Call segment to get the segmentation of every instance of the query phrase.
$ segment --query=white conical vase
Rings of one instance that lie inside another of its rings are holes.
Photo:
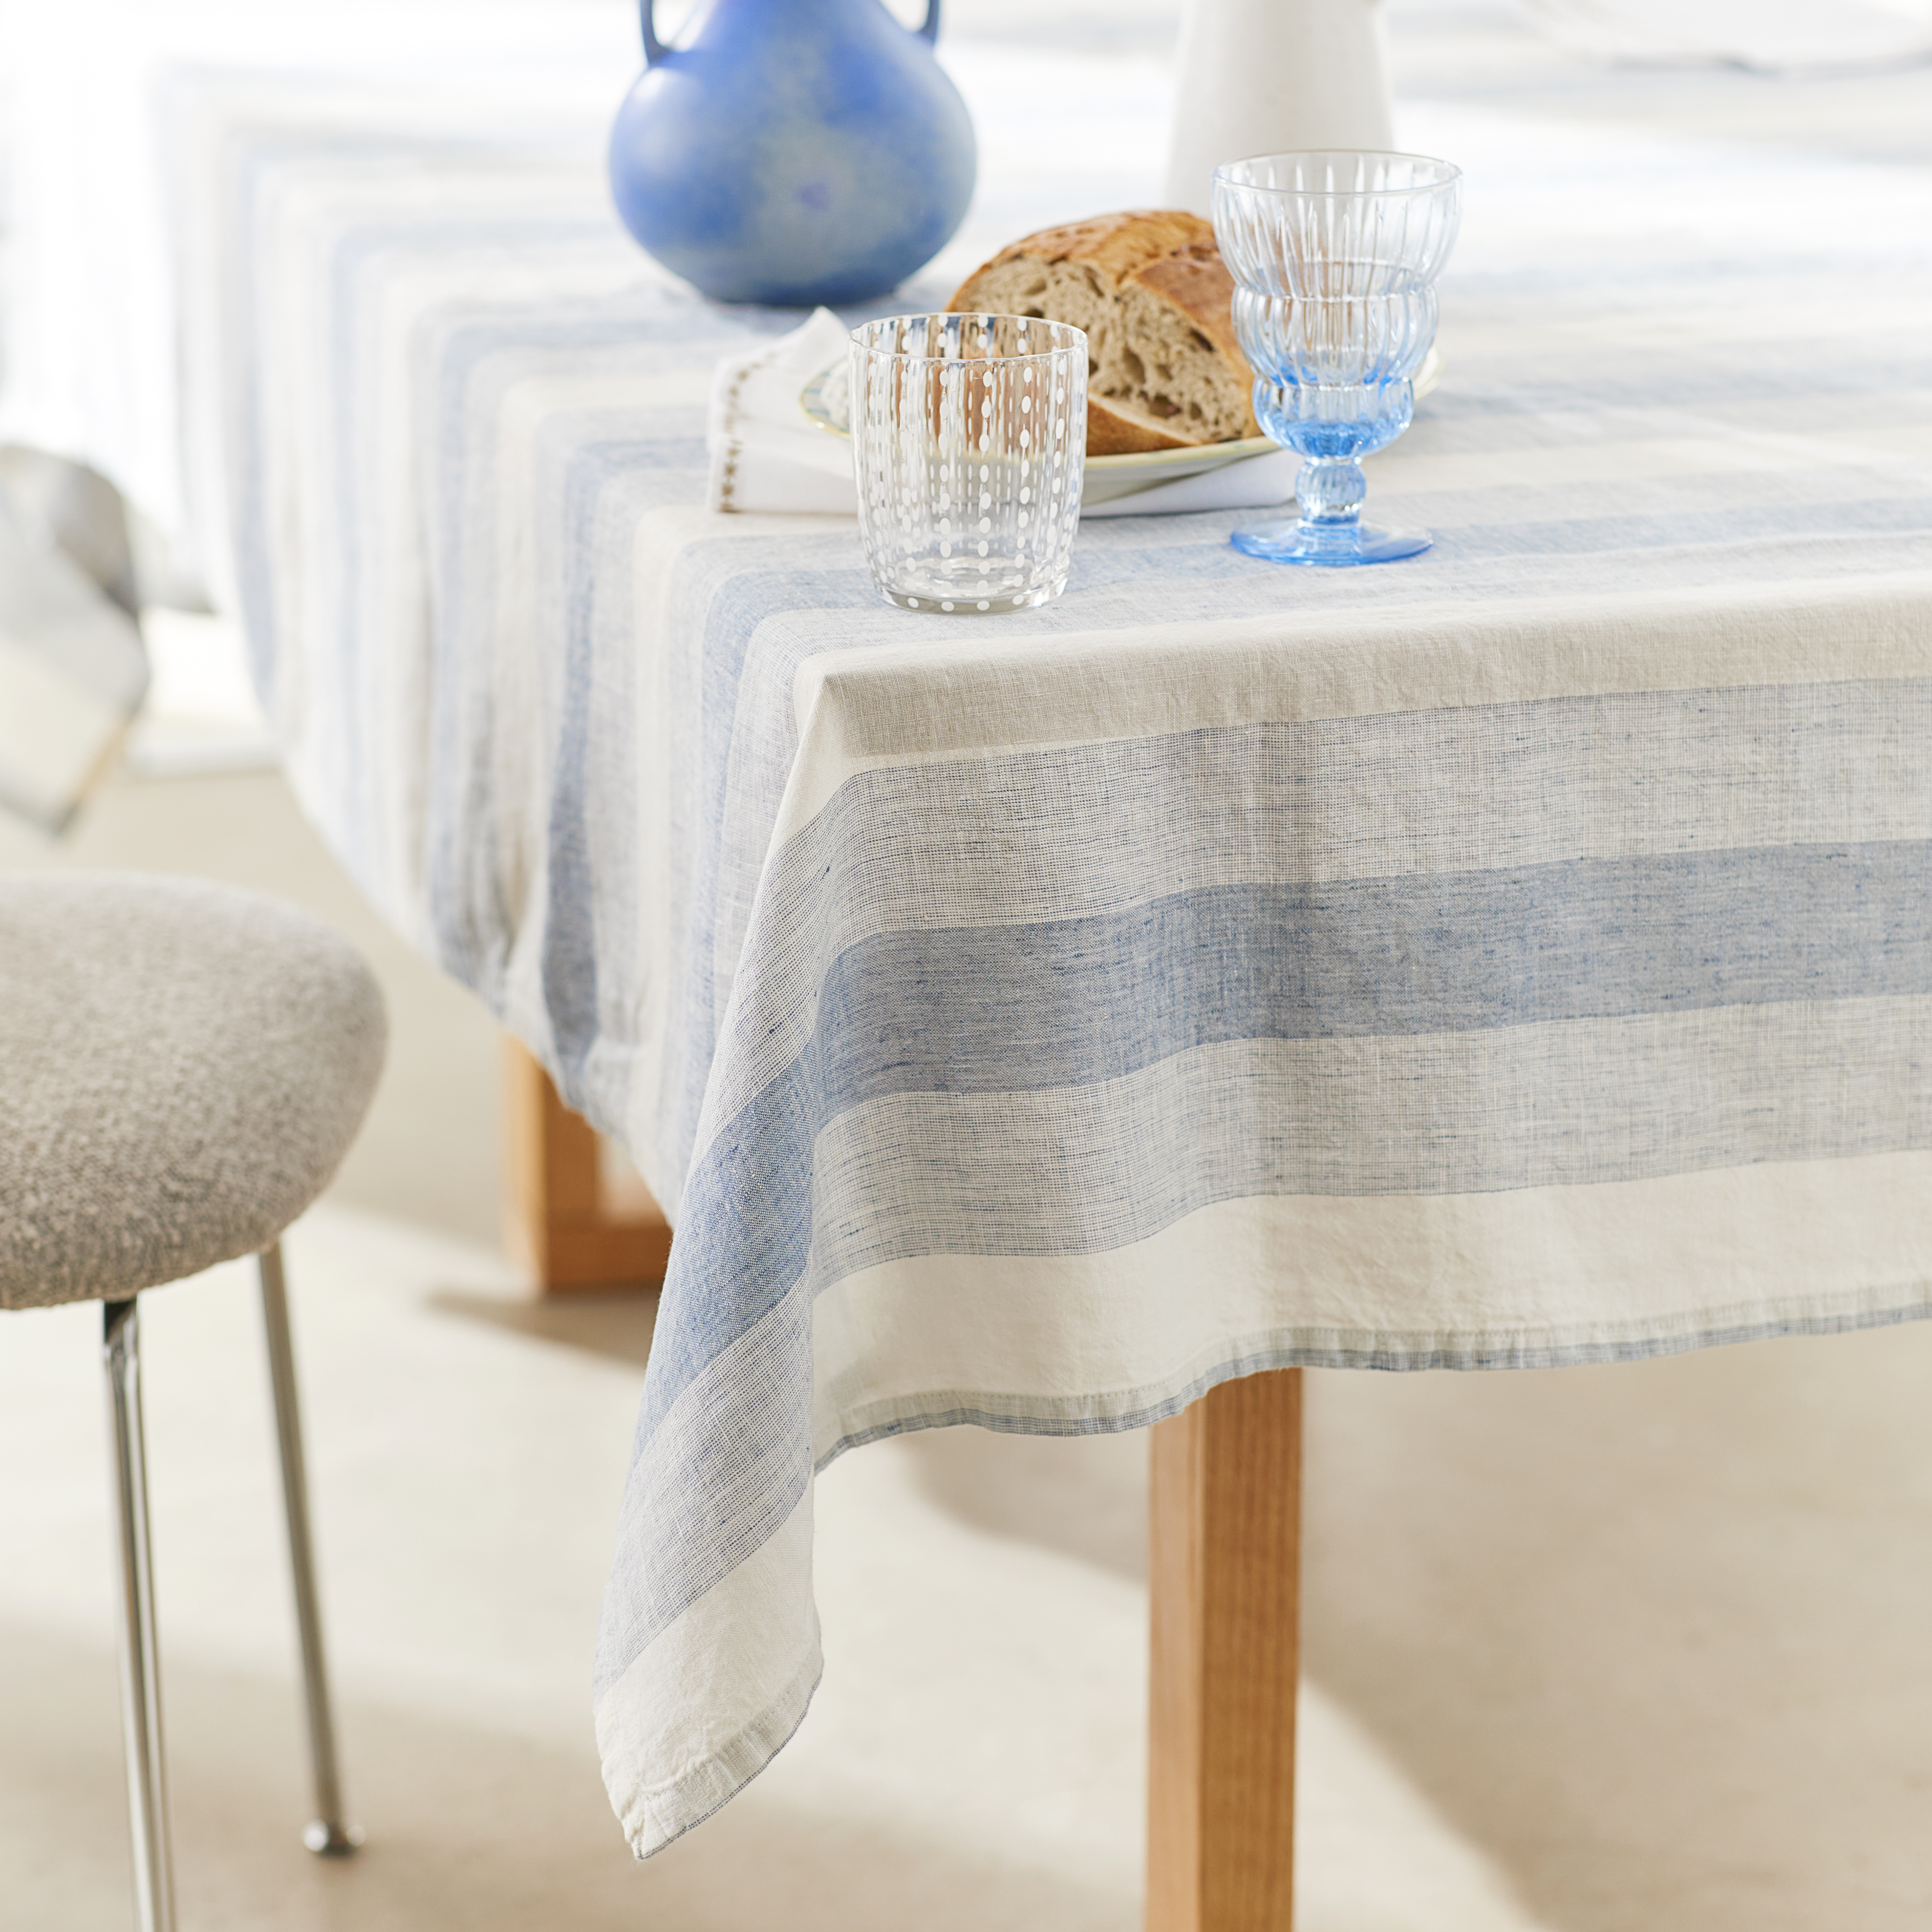
[[[1179,44],[1178,95],[1170,147],[1165,205],[1209,215],[1212,171],[1222,162],[1265,153],[1321,148],[1386,150],[1393,145],[1390,107],[1376,0],[1187,0]]]

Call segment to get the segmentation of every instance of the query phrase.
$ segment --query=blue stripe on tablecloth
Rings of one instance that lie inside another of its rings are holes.
[[[829,1284],[876,1265],[921,1256],[1059,1256],[1110,1252],[1146,1240],[1208,1204],[1273,1196],[1422,1196],[1637,1181],[1738,1165],[1834,1160],[1932,1148],[1932,999],[1883,998],[1735,1006],[1444,1034],[1245,1040],[1192,1048],[1103,1084],[999,1092],[897,1093],[840,1113],[819,1135],[813,1150],[812,1282]]]
[[[693,1138],[714,1053],[735,950],[720,944],[728,883],[721,861],[732,786],[765,788],[762,814],[768,826],[775,817],[786,766],[739,758],[741,694],[761,624],[767,624],[753,688],[761,693],[792,690],[792,672],[825,644],[822,637],[788,632],[772,610],[774,587],[782,582],[787,607],[894,614],[882,607],[857,549],[855,526],[852,535],[828,540],[854,553],[849,568],[733,570],[716,584],[689,548],[678,561],[683,599],[701,599],[704,608],[693,614],[688,601],[674,604],[674,622],[693,622],[705,638],[694,701],[700,728],[696,742],[684,749],[693,769],[689,782],[699,801],[695,820],[682,828],[688,841],[673,853],[683,922],[675,933],[675,952],[684,975],[675,1047],[681,1073],[672,1086],[672,1170],[681,1172]],[[742,540],[732,540],[726,553],[734,563],[742,556]],[[742,933],[742,917],[734,923],[733,938]]]
[[[806,1494],[813,1472],[811,1297],[801,1285],[734,1340],[704,1367],[649,1456],[632,1452],[621,1515],[634,1534],[620,1536],[613,1563],[623,1587],[605,1592],[594,1671],[598,1696],[648,1642],[778,1530]]]
[[[822,986],[809,1072],[826,1118],[884,1092],[1002,1090],[1092,1082],[1213,1040],[1441,1032],[1749,1003],[1908,994],[1932,992],[1932,841],[1645,856],[1492,871],[1287,885],[1240,885],[1184,893],[1109,916],[1028,926],[878,934],[841,955]]]
[[[365,218],[340,233],[329,253],[327,283],[329,304],[328,394],[350,402],[387,398],[388,390],[375,369],[362,366],[383,349],[368,322],[371,265],[386,256],[407,256],[412,262],[487,249],[529,255],[540,249],[580,248],[610,234],[608,220],[567,220],[552,211],[546,215],[430,217],[417,214]],[[331,598],[336,619],[335,635],[313,642],[312,655],[337,667],[346,716],[362,677],[365,652],[380,647],[380,604],[371,599],[374,557],[395,538],[373,526],[365,512],[371,496],[364,463],[383,446],[380,424],[346,420],[336,424],[341,446],[334,472]],[[400,149],[417,160],[442,164],[488,162],[494,157],[437,145],[413,142]]]
[[[1932,728],[1932,680],[1867,680],[1622,693],[1226,727],[1031,750],[972,752],[857,772],[773,860],[765,874],[760,929],[827,935],[830,950],[760,949],[755,990],[729,1020],[711,1096],[715,1118],[729,1118],[803,1046],[832,953],[867,934],[904,927],[987,926],[1097,915],[1206,886],[1447,872],[1731,847],[1817,845],[1932,835],[1932,772],[1915,748]],[[909,722],[896,714],[875,746],[855,720],[849,753],[891,749]]]
[[[705,1362],[774,1306],[804,1270],[812,1238],[814,1146],[820,1131],[846,1111],[888,1094],[1017,1092],[1098,1084],[1215,1042],[1434,1034],[1774,1003],[1912,997],[1932,993],[1932,840],[1669,854],[1332,884],[1233,886],[1181,894],[1107,916],[987,928],[900,932],[873,935],[841,953],[825,977],[809,1046],[714,1138],[687,1181],[672,1270],[675,1294],[654,1343],[641,1428],[645,1437]],[[1746,1134],[1705,1155],[1714,1164],[1759,1158]],[[1478,1166],[1459,1188],[1510,1184],[1508,1175],[1485,1180]],[[1612,1160],[1600,1157],[1590,1178],[1624,1178]]]
[[[612,886],[630,883],[629,858],[598,871],[595,848],[635,822],[626,706],[635,646],[628,551],[645,511],[702,494],[705,464],[702,399],[689,404],[560,411],[556,442],[563,487],[547,491],[536,524],[548,607],[561,616],[562,647],[549,662],[552,766],[560,796],[550,800],[548,854],[551,878],[539,948],[560,1076],[573,1102],[612,1126],[624,1118],[621,1101],[586,1084],[587,1060],[629,1038],[620,1018],[635,990],[626,909],[611,903]],[[436,578],[434,704],[429,779],[428,894],[443,965],[496,998],[518,920],[501,902],[494,812],[497,731],[527,732],[530,720],[498,721],[490,641],[495,582],[465,561],[490,553],[500,482],[494,443],[505,386],[581,366],[583,356],[629,350],[624,364],[660,377],[682,359],[701,399],[720,345],[718,318],[679,291],[647,280],[563,315],[508,300],[450,326],[435,350],[428,442],[438,452],[437,475],[462,478],[468,489],[437,496],[431,537]],[[572,895],[597,871],[596,925],[587,891]],[[620,605],[623,625],[599,614]]]
[[[443,965],[500,1004],[505,958],[518,933],[518,912],[503,903],[494,797],[499,729],[527,734],[532,719],[498,720],[493,574],[473,565],[494,550],[501,478],[495,446],[503,385],[555,369],[557,359],[629,346],[635,361],[657,371],[683,346],[708,371],[716,344],[696,319],[663,315],[665,290],[647,284],[561,317],[510,301],[485,305],[486,313],[452,326],[437,346],[424,439],[437,455],[431,478],[433,682],[425,784],[425,893]],[[596,412],[605,435],[585,435],[580,411],[570,413],[563,489],[545,494],[535,532],[547,542],[548,606],[562,616],[563,648],[549,665],[561,713],[587,696],[590,674],[582,626],[591,602],[619,595],[623,575],[595,568],[610,536],[598,521],[602,496],[611,486],[648,478],[652,500],[687,497],[690,475],[702,476],[702,404]],[[549,814],[554,830],[580,827],[586,781],[563,756],[561,740],[584,736],[566,716],[552,715],[554,767],[578,796]],[[596,675],[617,676],[630,654],[600,654]],[[580,994],[587,983],[581,971],[560,965],[557,983]],[[581,998],[572,997],[565,1024],[581,1035]],[[566,932],[556,941],[559,952],[582,946],[584,935]],[[494,358],[498,366],[488,386],[479,376]],[[572,1063],[580,1065],[587,1048],[579,1038]],[[563,869],[571,871],[573,848],[562,853]]]
[[[545,753],[557,778],[548,807],[551,890],[544,910],[546,988],[563,999],[552,1016],[554,1034],[575,1070],[590,1050],[584,1022],[596,974],[566,962],[591,947],[591,894],[574,903],[560,889],[563,874],[586,886],[586,852],[595,832],[634,826],[635,772],[628,741],[617,742],[608,722],[629,704],[636,654],[628,638],[613,639],[605,610],[617,603],[634,620],[629,576],[593,568],[594,555],[613,520],[632,530],[675,459],[702,464],[702,443],[651,434],[585,442],[570,448],[545,524],[545,603],[557,616],[557,636],[545,668],[552,698],[541,720],[552,735]],[[537,721],[500,717],[494,658],[479,647],[494,631],[488,604],[495,588],[456,566],[461,554],[452,535],[433,627],[435,663],[425,809],[425,894],[443,967],[500,1002],[502,974],[524,910],[505,904],[494,795],[500,734],[528,734]],[[597,880],[606,938],[631,931],[609,894],[630,884],[628,860]],[[461,543],[487,550],[491,530],[473,522],[461,531]],[[588,748],[602,752],[593,771],[581,763]],[[472,505],[472,518],[488,518],[492,505]],[[461,506],[446,512],[446,522],[459,523]],[[620,962],[604,958],[605,976]],[[630,514],[613,518],[620,501]]]
[[[266,487],[268,466],[263,415],[265,400],[251,316],[230,317],[224,348],[245,363],[229,388],[234,416],[227,454],[232,472],[229,517],[243,629],[255,689],[269,716],[275,716],[278,661],[290,652],[275,628],[271,521],[278,498]],[[553,247],[610,231],[608,219],[564,224],[520,218],[447,216],[371,218],[344,230],[329,261],[330,394],[351,402],[374,393],[355,370],[365,337],[359,322],[366,296],[358,271],[370,254],[413,242],[431,250],[493,244]],[[554,137],[488,142],[384,134],[251,129],[224,184],[231,206],[224,225],[231,234],[252,237],[258,226],[253,208],[281,172],[295,165],[347,161],[359,172],[386,161],[408,173],[438,164],[500,166],[520,156],[551,157],[563,151]],[[372,445],[356,437],[365,426],[344,422],[334,479],[338,574],[331,586],[338,620],[336,704],[343,718],[356,717],[365,611],[357,601],[365,528],[356,456]],[[353,796],[368,782],[365,772],[349,769],[334,784],[335,796]],[[358,751],[353,732],[338,747],[347,756]]]

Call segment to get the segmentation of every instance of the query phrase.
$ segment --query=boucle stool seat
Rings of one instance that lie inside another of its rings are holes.
[[[106,874],[0,880],[0,1308],[122,1298],[269,1246],[314,1198],[335,1171],[363,1117],[382,1063],[386,1029],[380,992],[358,955],[325,927],[273,902],[212,884]]]
[[[140,1394],[137,1298],[140,1293],[251,1252],[257,1256],[294,1584],[317,1816],[304,1835],[314,1851],[346,1853],[359,1840],[343,1809],[312,1559],[299,1412],[279,1237],[330,1180],[361,1124],[382,1066],[386,1028],[380,992],[363,962],[330,931],[288,908],[219,886],[139,874],[0,878],[0,1309],[26,1309],[95,1298],[105,1304],[104,1345],[119,1512],[122,1675],[137,1920],[143,1932],[172,1932],[174,1915]]]

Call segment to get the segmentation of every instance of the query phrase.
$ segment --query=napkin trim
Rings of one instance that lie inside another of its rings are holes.
[[[735,484],[742,446],[735,434],[740,416],[740,403],[743,387],[752,373],[771,356],[777,345],[772,345],[738,366],[726,388],[721,406],[719,442],[711,481],[712,495],[720,512],[736,514]]]
[[[741,514],[736,497],[736,486],[744,445],[736,430],[742,417],[741,400],[744,386],[753,375],[782,358],[802,330],[780,337],[736,365],[719,405],[716,444],[712,453],[711,497],[716,508],[723,513]]]

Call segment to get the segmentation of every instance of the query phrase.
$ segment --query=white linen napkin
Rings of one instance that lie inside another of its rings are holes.
[[[713,380],[707,434],[710,463],[708,507],[722,512],[830,513],[856,515],[856,495],[850,441],[824,428],[805,414],[799,398],[811,378],[841,361],[849,347],[849,331],[833,312],[821,307],[798,329],[754,349],[736,352],[720,362]]]
[[[806,414],[799,398],[811,379],[841,361],[849,344],[849,331],[833,312],[820,308],[794,332],[724,358],[714,376],[708,430],[710,508],[723,512],[856,514],[851,442],[824,428]],[[1083,517],[1109,517],[1276,506],[1291,499],[1298,458],[1278,450],[1083,506]]]

